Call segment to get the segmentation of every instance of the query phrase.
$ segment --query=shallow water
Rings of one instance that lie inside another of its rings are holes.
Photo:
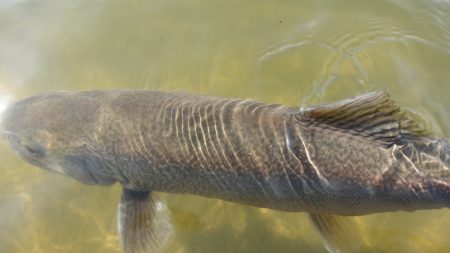
[[[245,1],[213,1],[201,0],[179,1],[36,1],[6,0],[0,3],[0,111],[8,101],[46,91],[124,88],[148,88],[166,90],[180,90],[218,96],[252,98],[268,102],[302,106],[327,102],[380,89],[388,89],[401,105],[424,117],[436,134],[450,136],[448,93],[450,89],[450,3],[446,1]],[[121,252],[116,233],[116,209],[121,187],[96,187],[83,185],[65,177],[54,175],[25,164],[1,140],[0,145],[0,252]],[[214,252],[326,252],[305,214],[277,212],[197,197],[162,194],[171,212],[176,232],[164,251],[181,253]],[[371,215],[357,218],[365,244],[363,252],[450,252],[450,212],[446,210],[406,212]]]

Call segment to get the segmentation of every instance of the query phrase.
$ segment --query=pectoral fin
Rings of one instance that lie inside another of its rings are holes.
[[[147,191],[142,192],[123,189],[121,200],[119,205],[118,222],[118,227],[124,253],[156,253],[168,239],[172,232],[172,228],[167,207],[156,197],[154,193]]]
[[[322,240],[325,246],[330,253],[339,253],[360,252],[360,248],[362,245],[362,239],[360,235],[359,229],[354,221],[351,217],[340,216],[325,214],[310,214],[311,221],[315,227],[319,232]]]

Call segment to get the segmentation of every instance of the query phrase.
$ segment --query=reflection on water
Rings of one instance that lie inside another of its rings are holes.
[[[378,89],[388,89],[401,104],[424,117],[438,134],[450,136],[449,90],[450,42],[450,3],[443,1],[236,1],[213,1],[201,0],[179,1],[45,1],[1,1],[0,9],[0,110],[10,97],[18,98],[46,91],[121,88],[150,88],[168,90],[181,90],[212,95],[253,98],[269,102],[304,105],[326,102]],[[0,142],[0,228],[0,252],[121,252],[116,235],[116,209],[121,187],[95,187],[82,185],[68,178],[50,174],[25,164],[7,148],[4,142]],[[191,253],[197,252],[325,252],[318,236],[303,213],[284,213],[190,196],[164,195],[173,217],[176,234],[165,248],[165,252]],[[387,213],[357,218],[366,243],[363,252],[450,252],[450,214],[446,209],[409,213]]]

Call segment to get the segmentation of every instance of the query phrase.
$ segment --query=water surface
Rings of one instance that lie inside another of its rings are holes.
[[[449,92],[450,88],[450,3],[446,1],[316,1],[210,1],[206,0],[142,1],[49,1],[4,0],[0,2],[0,109],[10,100],[48,91],[125,88],[145,88],[167,90],[179,90],[210,95],[258,99],[267,102],[303,106],[328,102],[380,89],[388,89],[401,105],[425,118],[436,134],[450,136]],[[121,252],[116,233],[116,209],[120,194],[120,186],[96,187],[83,185],[68,178],[51,174],[26,164],[0,141],[0,252],[16,253],[97,252]],[[250,207],[192,196],[162,194],[171,211],[176,233],[163,252],[189,253],[208,252],[261,252],[299,252],[322,253],[326,252],[306,216],[301,213],[286,213]],[[366,245],[362,252],[450,252],[450,213],[447,209],[409,213],[401,212],[372,215],[357,218]]]

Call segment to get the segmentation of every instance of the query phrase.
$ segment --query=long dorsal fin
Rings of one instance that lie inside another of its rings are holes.
[[[296,116],[301,122],[312,125],[318,125],[336,129],[356,135],[367,137],[385,146],[390,146],[401,143],[406,138],[411,138],[430,135],[426,128],[425,121],[418,116],[399,107],[386,90],[382,90],[347,99],[341,100],[334,103],[309,107],[300,111]]]

